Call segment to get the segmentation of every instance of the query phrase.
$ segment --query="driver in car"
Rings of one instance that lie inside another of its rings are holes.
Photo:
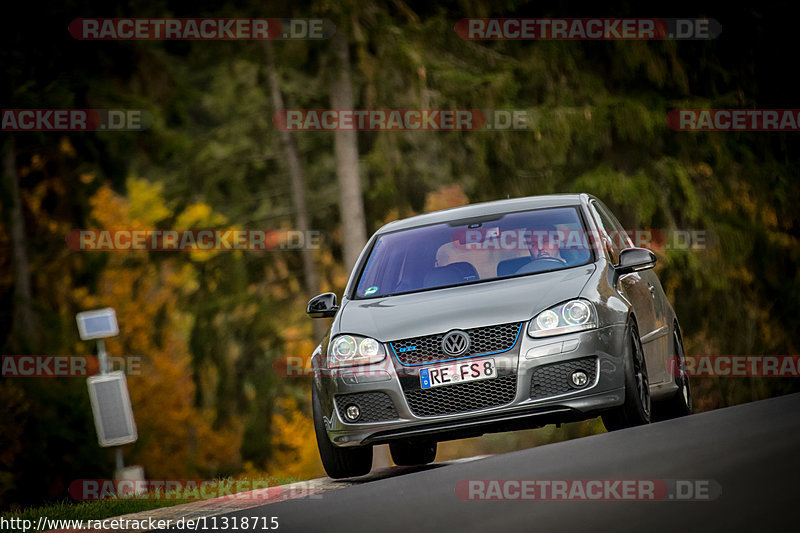
[[[534,262],[545,262],[548,260],[551,262],[558,262],[565,265],[567,262],[561,255],[560,251],[562,242],[561,233],[554,226],[531,231],[531,237],[529,247],[530,254]]]
[[[561,268],[569,263],[561,254],[561,247],[564,234],[553,226],[546,226],[529,230],[525,243],[530,255],[529,257],[519,258],[503,262],[508,266],[500,266],[497,272],[505,275],[529,273]]]

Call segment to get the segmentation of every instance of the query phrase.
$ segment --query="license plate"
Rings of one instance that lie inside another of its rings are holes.
[[[481,359],[479,360],[472,360],[444,365],[439,365],[432,367],[427,367],[420,370],[420,381],[422,389],[426,389],[439,386],[496,378],[497,374],[494,359]]]

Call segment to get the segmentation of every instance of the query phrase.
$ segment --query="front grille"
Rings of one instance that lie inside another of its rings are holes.
[[[398,414],[392,401],[386,393],[382,392],[366,392],[362,393],[357,393],[336,395],[335,400],[336,406],[341,419],[349,422],[345,415],[345,410],[349,405],[354,404],[359,408],[360,416],[355,422],[361,423],[370,422],[377,422],[391,420],[395,420],[399,418]]]
[[[595,383],[597,362],[597,357],[588,357],[569,361],[544,365],[535,369],[531,381],[530,398],[537,399],[554,396],[590,387]],[[579,388],[571,384],[570,376],[577,370],[581,370],[586,373],[588,380],[586,386]]]
[[[464,330],[470,336],[470,347],[468,352],[460,357],[467,357],[490,353],[497,353],[509,350],[515,345],[522,323],[517,323],[506,324],[489,326]],[[405,365],[413,366],[445,360],[453,359],[454,357],[443,353],[441,343],[445,333],[394,341],[390,344],[399,361]]]
[[[514,400],[516,394],[517,374],[511,374],[493,379],[443,386],[427,389],[408,390],[404,391],[409,407],[415,416],[431,416],[452,414],[471,411],[508,404]]]

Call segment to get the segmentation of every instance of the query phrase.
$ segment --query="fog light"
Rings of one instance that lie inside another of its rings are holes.
[[[581,371],[575,371],[571,376],[572,383],[578,387],[582,387],[588,383],[588,377],[585,372]]]
[[[345,412],[345,417],[350,421],[355,421],[359,418],[360,414],[359,408],[355,405],[351,404],[346,407]]]

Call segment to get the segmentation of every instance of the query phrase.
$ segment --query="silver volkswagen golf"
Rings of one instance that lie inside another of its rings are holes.
[[[312,403],[317,442],[325,471],[335,479],[369,473],[373,445],[387,443],[397,465],[427,464],[435,459],[437,442],[601,416],[607,429],[615,430],[691,413],[690,385],[684,370],[682,340],[678,320],[653,269],[657,257],[649,250],[635,247],[617,219],[596,197],[585,194],[530,197],[477,204],[426,214],[386,224],[370,238],[351,274],[339,305],[335,293],[320,294],[309,302],[307,312],[312,318],[334,317],[329,332],[312,355]]]

